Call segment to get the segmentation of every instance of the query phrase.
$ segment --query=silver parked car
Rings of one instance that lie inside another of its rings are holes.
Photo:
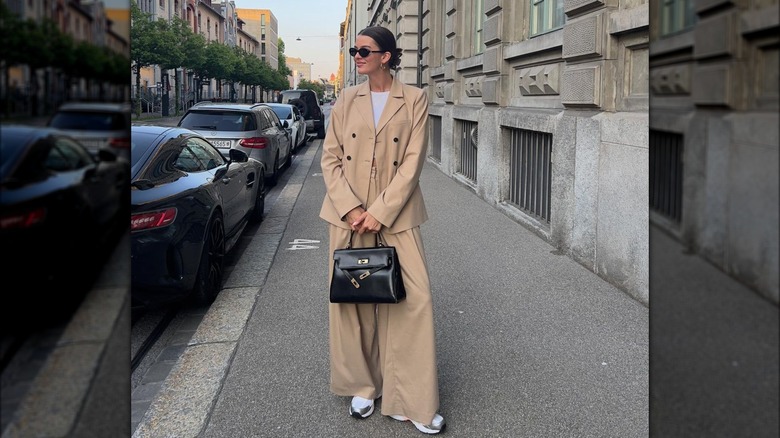
[[[269,103],[265,104],[270,106],[281,120],[282,124],[289,132],[293,143],[293,151],[297,150],[301,146],[305,145],[308,139],[306,123],[304,118],[297,107],[291,104]]]
[[[248,156],[264,163],[266,170],[266,179],[270,185],[275,185],[281,172],[290,165],[292,157],[292,142],[289,134],[284,128],[276,113],[268,106],[264,104],[208,103],[203,102],[195,105],[188,110],[179,121],[178,126],[192,130],[202,135],[211,143],[218,148],[223,155],[227,157],[229,149],[238,149],[244,151]]]
[[[103,148],[109,148],[119,157],[129,162],[130,158],[130,143],[131,109],[129,103],[93,102],[68,102],[61,105],[47,122],[47,126],[59,129],[77,140],[89,150],[92,155],[97,156],[98,151]]]

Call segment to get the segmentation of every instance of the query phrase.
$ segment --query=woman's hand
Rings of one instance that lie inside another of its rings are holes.
[[[350,226],[353,231],[358,231],[357,222],[362,215],[366,211],[359,205],[346,214],[346,221]]]
[[[358,231],[359,234],[362,234],[366,232],[376,233],[380,231],[382,224],[366,211],[364,211],[358,218],[357,220],[351,223],[352,229]]]

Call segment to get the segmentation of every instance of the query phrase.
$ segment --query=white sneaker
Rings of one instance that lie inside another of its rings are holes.
[[[443,430],[445,426],[445,422],[443,417],[437,413],[434,417],[430,424],[426,425],[415,421],[401,415],[391,415],[390,417],[396,420],[401,421],[411,421],[418,430],[424,433],[429,434],[437,434]]]
[[[374,400],[368,399],[363,398],[359,396],[353,396],[349,410],[349,414],[353,417],[359,419],[363,419],[369,417],[373,413],[374,409]]]

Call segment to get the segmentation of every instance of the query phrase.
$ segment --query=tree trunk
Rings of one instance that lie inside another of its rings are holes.
[[[180,107],[180,99],[179,78],[178,69],[174,69],[174,73],[175,95],[175,115],[177,116],[179,115]]]
[[[13,93],[11,89],[9,84],[10,76],[8,67],[4,65],[3,70],[3,88],[6,92],[3,101],[3,110],[4,118],[8,119],[10,114],[11,97]]]
[[[36,117],[38,114],[38,106],[39,102],[38,95],[39,86],[37,73],[37,69],[31,69],[31,88],[30,92],[31,104],[31,116]]]
[[[140,69],[141,69],[139,64],[136,64],[136,100],[137,116],[140,117],[141,115],[141,100],[140,79]]]

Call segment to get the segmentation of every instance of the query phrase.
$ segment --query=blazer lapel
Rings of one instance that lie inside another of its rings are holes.
[[[394,78],[391,87],[389,95],[376,129],[376,134],[378,134],[389,121],[404,104],[403,93],[403,87],[400,80]]]
[[[369,128],[370,132],[374,133],[374,137],[376,135],[375,130],[374,122],[372,117],[373,113],[368,81],[366,81],[360,85],[356,93],[355,104],[357,110],[363,120]]]

